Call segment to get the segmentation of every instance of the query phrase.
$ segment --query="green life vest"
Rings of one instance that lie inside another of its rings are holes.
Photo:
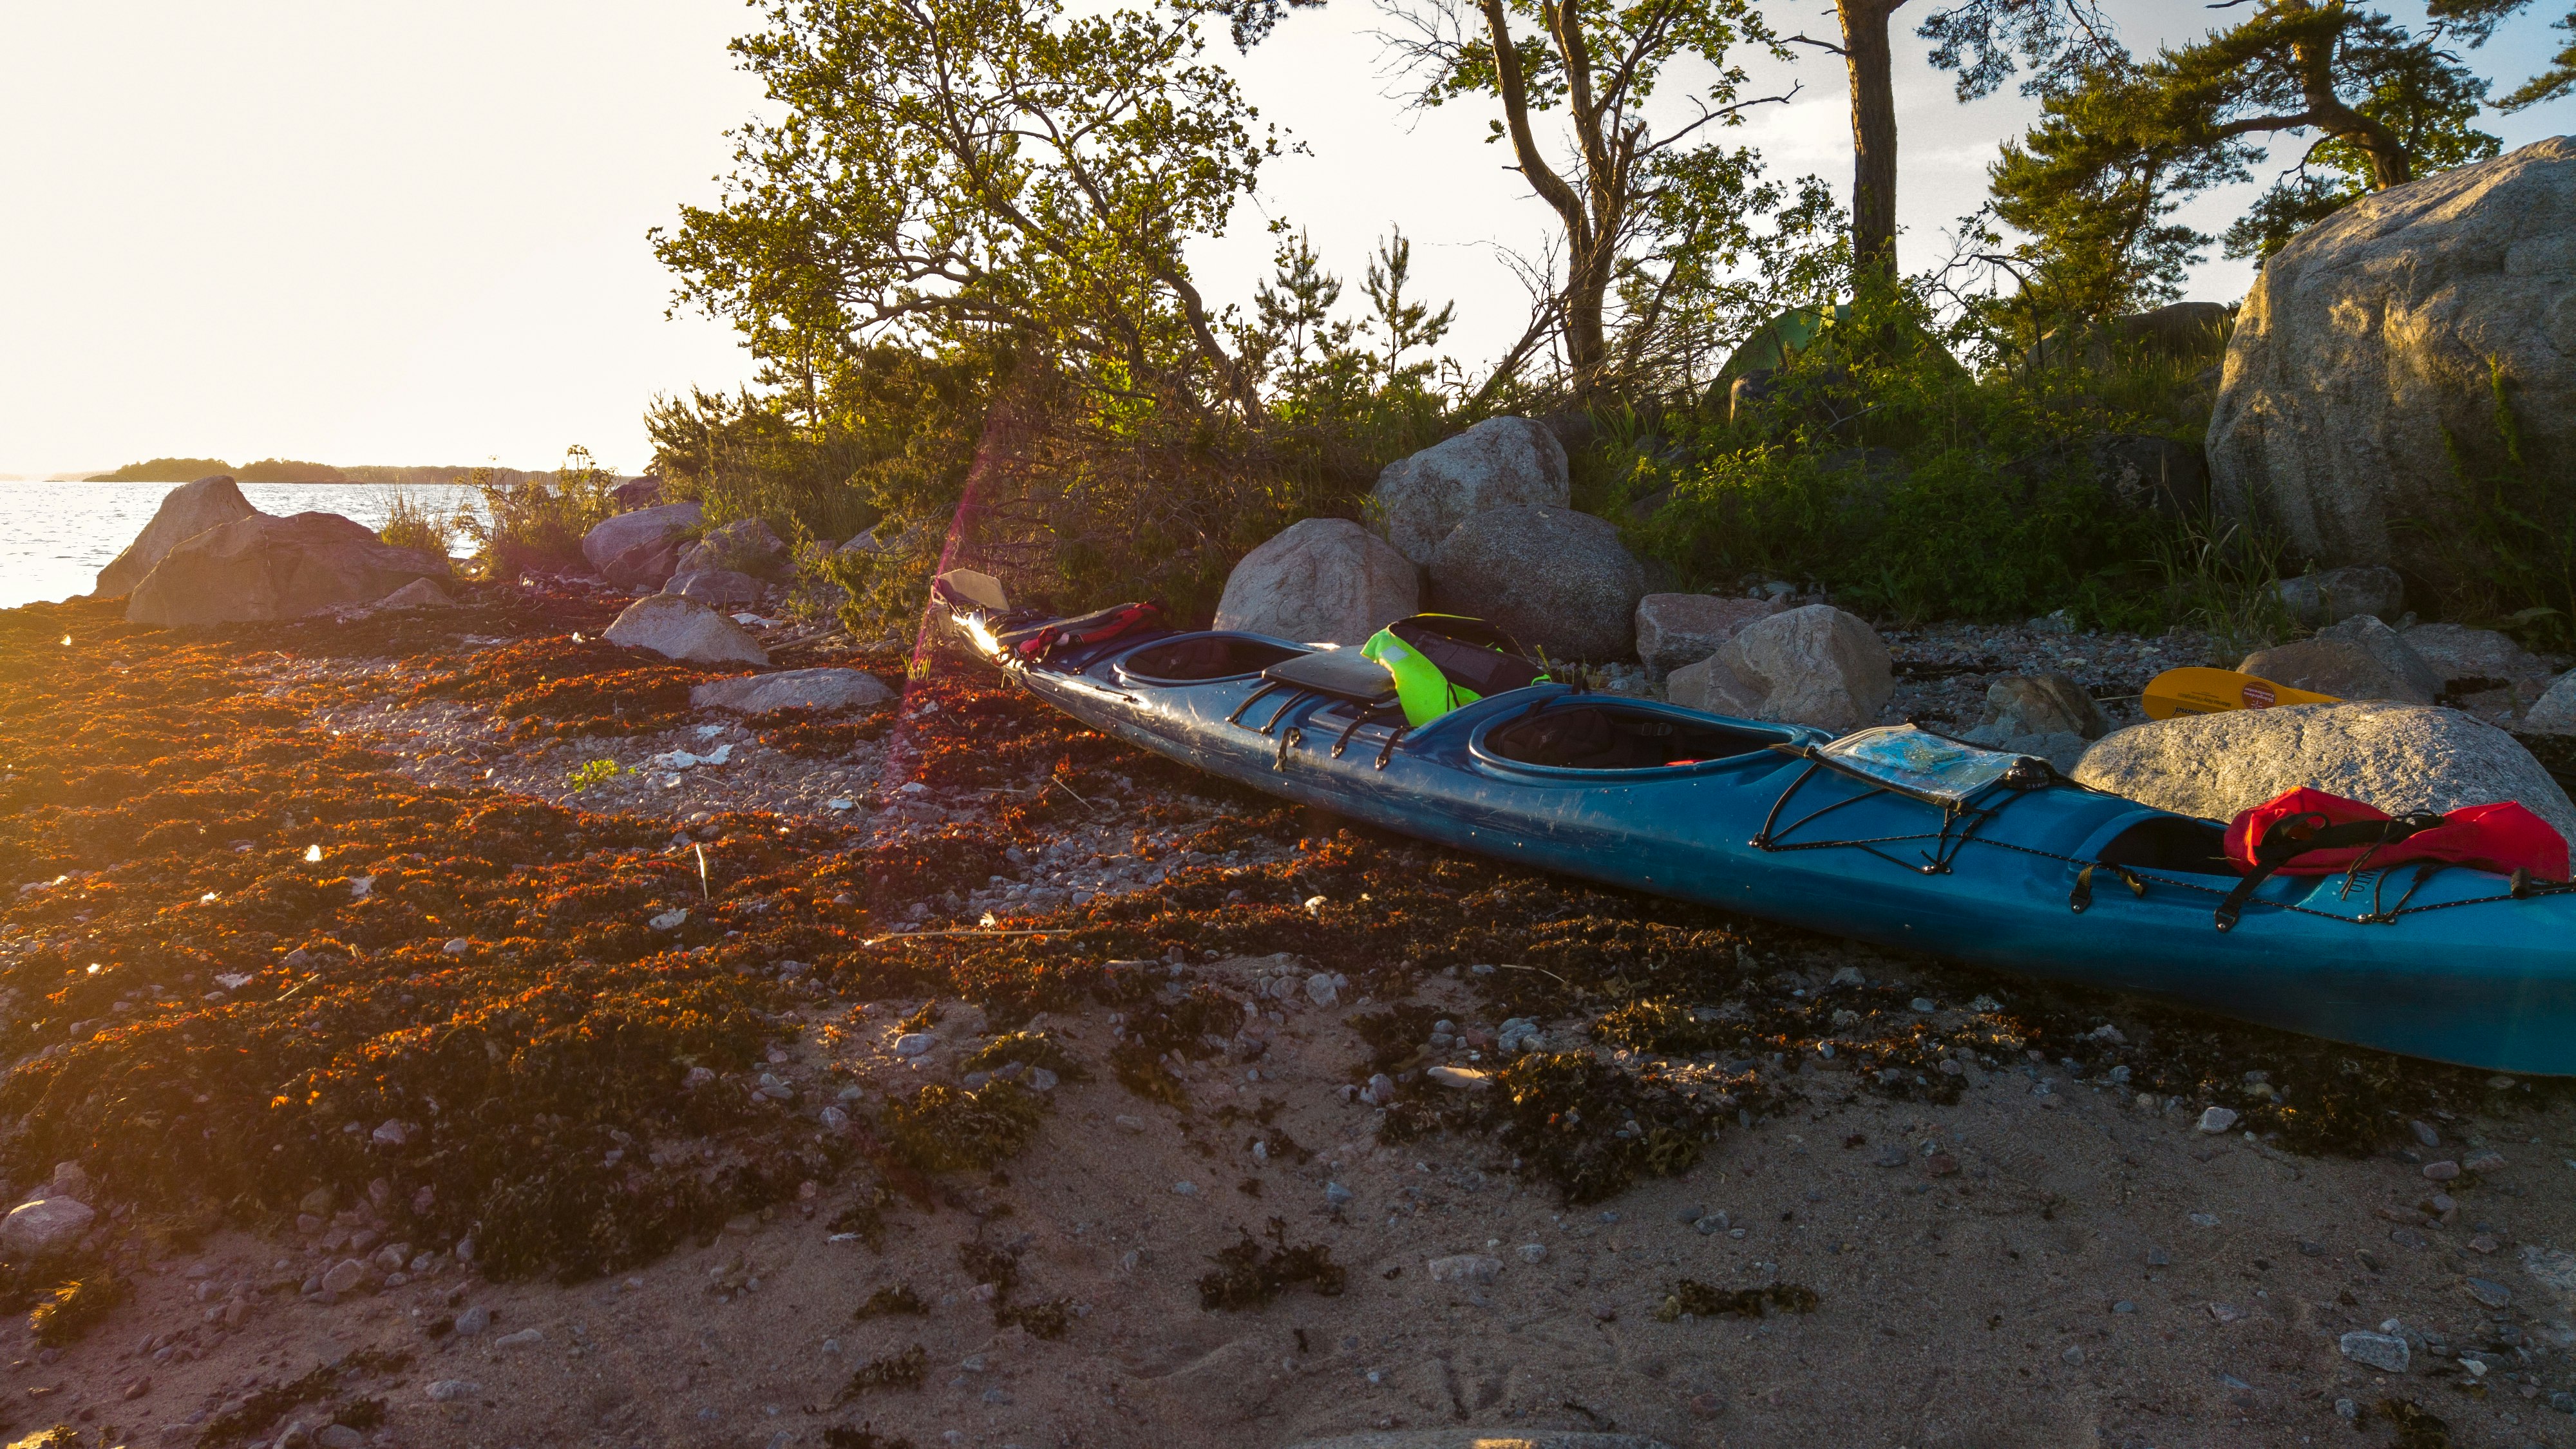
[[[1460,616],[1421,614],[1397,621],[1376,633],[1361,647],[1363,655],[1382,664],[1393,677],[1408,726],[1417,728],[1450,711],[1488,695],[1549,680],[1542,668],[1525,656],[1519,645],[1504,631],[1484,621]]]

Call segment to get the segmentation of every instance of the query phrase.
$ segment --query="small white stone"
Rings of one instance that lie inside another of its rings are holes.
[[[919,1057],[930,1051],[935,1044],[935,1039],[930,1033],[903,1033],[893,1042],[892,1051],[896,1056],[907,1058]]]
[[[2195,1129],[2201,1133],[2215,1135],[2222,1134],[2232,1129],[2239,1120],[2240,1114],[2234,1110],[2219,1106],[2211,1106],[2205,1110],[2195,1125]]]
[[[1521,1245],[1517,1250],[1518,1255],[1524,1263],[1535,1264],[1542,1262],[1548,1253],[1544,1244],[1534,1242]]]

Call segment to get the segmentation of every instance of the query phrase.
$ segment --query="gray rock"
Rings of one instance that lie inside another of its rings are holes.
[[[764,650],[722,614],[702,603],[669,594],[655,594],[636,600],[606,629],[604,637],[613,643],[652,651],[678,661],[705,664],[750,664],[764,667],[770,662]]]
[[[1478,1254],[1458,1254],[1429,1259],[1428,1268],[1432,1281],[1489,1284],[1497,1280],[1504,1266],[1499,1258]]]
[[[1546,651],[1552,658],[1603,661],[1627,657],[1632,647],[1635,609],[1645,590],[1643,569],[1621,541],[1616,527],[1603,519],[1561,507],[1517,506],[1485,509],[1462,521],[1437,547],[1429,567],[1435,601],[1446,611],[1482,618],[1504,629],[1527,648]]]
[[[2275,594],[2297,623],[2312,628],[2338,623],[2358,615],[2373,615],[2387,621],[2399,618],[2403,612],[2404,583],[2397,571],[2380,564],[2338,568],[2282,580],[2275,587]]]
[[[676,558],[674,575],[705,571],[728,571],[774,579],[786,570],[790,552],[785,542],[761,519],[749,517],[711,529]]]
[[[2473,628],[2455,623],[2436,622],[2412,626],[2398,636],[2447,686],[2473,680],[2506,681],[2544,677],[2550,673],[2547,664],[2499,631]]]
[[[1360,1433],[1297,1441],[1283,1449],[1672,1449],[1666,1442],[1641,1435],[1554,1429],[1538,1429],[1501,1431],[1460,1427]],[[1615,1311],[1596,1313],[1606,1320],[1615,1317]]]
[[[95,1211],[75,1198],[59,1194],[30,1201],[14,1208],[0,1224],[0,1246],[31,1257],[47,1256],[70,1248],[87,1230],[96,1217]]]
[[[1635,614],[1636,651],[1650,678],[1661,679],[1671,671],[1707,659],[1745,627],[1782,610],[1776,599],[1728,598],[1705,594],[1649,593],[1639,601]]]
[[[418,579],[451,578],[449,560],[430,553],[387,545],[362,524],[335,514],[309,512],[283,517],[255,513],[194,535],[173,546],[129,595],[127,621],[163,627],[198,627],[299,618],[337,605],[373,604]]]
[[[2007,739],[2072,733],[2088,740],[2107,734],[2109,723],[2084,687],[2068,675],[2054,672],[1999,680],[1987,688],[1987,708],[1979,725],[1964,736],[1973,742],[2001,746]]]
[[[2203,1134],[2219,1135],[2231,1130],[2239,1120],[2239,1112],[2222,1106],[2211,1106],[2205,1110],[2195,1125],[2195,1129]]]
[[[1318,972],[1309,976],[1304,985],[1305,993],[1313,1004],[1320,1007],[1331,1007],[1337,1003],[1339,986],[1332,975]]]
[[[666,593],[695,600],[717,608],[754,605],[759,601],[761,588],[760,582],[744,572],[720,569],[689,569],[684,561],[681,570],[673,574],[662,587]]]
[[[1420,570],[1402,552],[1349,519],[1311,518],[1293,524],[1246,554],[1229,575],[1214,618],[1214,628],[1245,631],[1298,642],[1359,644],[1390,622],[1419,612]]]
[[[152,519],[120,555],[100,572],[94,590],[95,597],[106,598],[131,593],[171,549],[202,532],[255,515],[258,511],[243,497],[231,476],[217,474],[177,487],[166,494]]]
[[[662,480],[656,475],[644,475],[625,481],[609,491],[620,511],[630,511],[657,505],[661,502]]]
[[[2438,673],[2409,647],[2402,636],[2373,615],[2358,614],[2323,629],[2313,638],[2249,654],[2238,666],[2240,671],[2293,687],[2355,700],[2393,700],[2409,704],[2430,705],[2444,685]]]
[[[540,1328],[531,1327],[494,1338],[493,1347],[497,1350],[504,1350],[542,1345],[546,1336]]]
[[[611,517],[592,528],[582,540],[583,557],[609,582],[622,586],[659,586],[675,572],[680,553],[691,543],[687,535],[704,523],[703,510],[693,501],[636,510]]]
[[[2307,230],[2265,263],[2242,307],[2207,434],[2217,505],[2231,517],[2261,513],[2285,531],[2294,553],[2338,564],[2398,562],[2405,521],[2436,526],[2456,508],[2455,440],[2473,477],[2501,463],[2503,444],[2492,419],[2491,360],[2510,378],[2526,456],[2538,474],[2576,461],[2576,260],[2576,137],[2560,136],[2368,195]],[[2418,548],[2404,555],[2438,584],[2442,561]]]
[[[378,601],[376,607],[387,610],[444,609],[455,607],[455,601],[435,583],[426,578],[416,579]]]
[[[478,1382],[459,1379],[443,1379],[432,1381],[426,1385],[425,1395],[434,1402],[446,1403],[468,1400],[480,1394],[482,1390]]]
[[[2511,1290],[2505,1285],[2488,1279],[2472,1276],[2465,1279],[2464,1286],[2469,1294],[2478,1302],[2491,1309],[2500,1309],[2509,1305],[2512,1298]]]
[[[2293,788],[2310,785],[2397,814],[2505,800],[2517,801],[2572,839],[2576,839],[2576,807],[2546,770],[2505,732],[2454,711],[2388,702],[2282,707],[2178,717],[2129,727],[2092,745],[2073,774],[2080,783],[2184,814],[2224,820]]]
[[[344,1294],[355,1290],[369,1282],[370,1270],[361,1259],[349,1258],[336,1263],[322,1275],[322,1288],[325,1293]]]
[[[1750,719],[1794,722],[1845,732],[1874,723],[1894,692],[1892,660],[1884,644],[1866,621],[1821,603],[1791,610],[1748,625],[1707,661],[1674,672],[1668,683],[1668,697],[1677,704]]]
[[[2338,1341],[2339,1352],[2347,1359],[2387,1373],[2402,1374],[2407,1373],[2411,1357],[2408,1343],[2404,1338],[2375,1332],[2356,1331],[2343,1334]]]
[[[314,1443],[321,1449],[357,1449],[365,1443],[364,1435],[357,1430],[341,1424],[335,1423],[324,1426],[313,1435]]]
[[[872,675],[856,669],[821,667],[711,681],[692,688],[690,702],[694,709],[719,709],[754,717],[788,709],[831,710],[866,706],[893,698],[895,692]]]
[[[1566,454],[1553,433],[1540,422],[1519,418],[1495,418],[1481,422],[1457,436],[1383,468],[1372,495],[1384,511],[1390,544],[1416,564],[1430,565],[1436,548],[1470,515],[1498,508],[1532,506],[1566,508],[1571,500]]]
[[[2522,733],[2542,735],[2576,735],[2576,670],[2556,678],[2532,705],[2518,724]]]
[[[453,1332],[463,1336],[478,1336],[489,1329],[493,1316],[487,1306],[476,1304],[465,1308],[456,1315]]]
[[[915,1057],[927,1054],[935,1045],[935,1037],[928,1033],[904,1033],[897,1037],[892,1046],[893,1053],[899,1057]]]

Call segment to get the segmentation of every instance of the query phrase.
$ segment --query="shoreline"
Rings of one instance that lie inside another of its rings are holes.
[[[609,1443],[1269,1444],[1384,1427],[1642,1431],[1671,1444],[2285,1442],[2410,1399],[2476,1443],[2567,1440],[2574,1275],[2552,1280],[2576,1226],[2555,1158],[2576,1154],[2576,1116],[2563,1083],[2509,1082],[1884,952],[1449,854],[1280,806],[1091,735],[962,662],[770,632],[777,664],[866,667],[904,693],[872,714],[764,722],[690,711],[686,685],[716,674],[589,644],[624,592],[475,585],[461,610],[322,618],[206,636],[140,630],[97,602],[0,610],[0,667],[22,685],[0,713],[1,1174],[23,1197],[71,1160],[101,1216],[60,1259],[10,1263],[17,1307],[64,1280],[114,1274],[134,1295],[60,1349],[2,1327],[23,1428],[115,1426],[138,1443],[265,1444],[330,1421],[379,1445],[538,1437]],[[2009,631],[1892,632],[1913,708],[1968,701]],[[730,758],[573,792],[574,767],[721,743]],[[2337,1345],[2394,1317],[2420,1340],[2406,1375],[2360,1368]],[[1659,1050],[1657,1002],[1716,1013],[1709,1050]],[[1504,1074],[1501,1091],[1439,1086],[1440,1064]],[[2102,669],[2135,669],[2138,640],[2083,642]],[[1341,1279],[1285,1271],[1291,1249],[1320,1249]],[[926,1311],[852,1316],[902,1286]],[[1245,1304],[1202,1283],[1250,1263]],[[1504,1023],[1528,1022],[1541,1045],[1507,1053]],[[2425,1166],[2500,1159],[2437,1183]]]

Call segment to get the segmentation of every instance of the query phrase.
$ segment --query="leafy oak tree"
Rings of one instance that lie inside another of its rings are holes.
[[[715,207],[684,207],[677,231],[652,234],[658,256],[681,277],[677,300],[731,320],[781,384],[812,389],[848,349],[881,338],[938,350],[1002,333],[1101,397],[1259,421],[1251,375],[1227,346],[1182,254],[1190,238],[1218,234],[1277,146],[1225,72],[1200,60],[1203,45],[1190,16],[1126,11],[1072,17],[1057,0],[765,0],[762,29],[731,46],[782,113],[737,127],[733,170]]]

